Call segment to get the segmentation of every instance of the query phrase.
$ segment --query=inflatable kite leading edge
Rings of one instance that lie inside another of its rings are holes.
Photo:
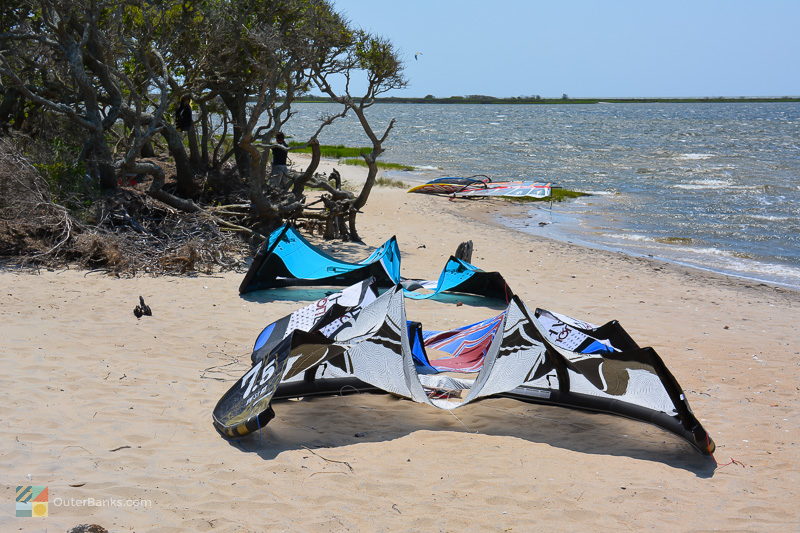
[[[616,321],[599,327],[539,308],[532,313],[518,297],[512,296],[506,308],[497,316],[449,331],[425,331],[420,323],[407,321],[404,290],[398,283],[379,296],[375,280],[368,279],[302,308],[263,329],[254,346],[251,368],[221,397],[213,412],[214,427],[226,437],[244,436],[265,426],[273,416],[272,399],[348,391],[379,390],[443,409],[457,409],[486,396],[501,396],[520,400],[611,413],[654,424],[683,438],[703,454],[713,454],[714,442],[692,412],[678,383],[653,348],[640,348]],[[432,348],[449,355],[431,361],[427,353]]]

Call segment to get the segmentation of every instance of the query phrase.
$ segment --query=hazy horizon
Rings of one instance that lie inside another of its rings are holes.
[[[800,94],[794,95],[790,94],[784,95],[725,95],[716,94],[714,95],[690,95],[666,96],[662,95],[658,96],[610,96],[606,95],[598,96],[574,95],[568,95],[569,100],[577,100],[590,99],[594,100],[603,99],[710,99],[718,98],[733,99],[757,99],[766,98],[770,99],[795,98],[800,98]],[[446,99],[452,97],[484,96],[501,99],[530,98],[536,95],[524,95],[502,96],[487,94],[465,94],[435,95],[431,95],[437,99]],[[379,98],[402,98],[423,99],[428,95],[405,95],[390,94],[377,97]],[[551,100],[558,100],[562,99],[562,95],[539,95],[542,99]],[[323,94],[309,94],[308,96],[322,98],[328,98],[328,96]]]

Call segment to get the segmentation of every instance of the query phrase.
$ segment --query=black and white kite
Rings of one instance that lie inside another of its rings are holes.
[[[714,442],[690,409],[683,390],[653,348],[640,348],[615,320],[600,327],[541,309],[532,311],[515,295],[500,315],[450,331],[426,331],[421,324],[407,320],[403,287],[396,285],[380,295],[371,278],[309,305],[265,327],[254,345],[251,367],[219,401],[213,412],[213,422],[218,431],[228,437],[244,436],[265,426],[274,416],[272,401],[315,394],[379,390],[447,410],[459,408],[479,399],[494,396],[616,414],[654,424],[685,439],[703,454],[714,452]],[[446,354],[444,358],[429,359],[432,350]]]

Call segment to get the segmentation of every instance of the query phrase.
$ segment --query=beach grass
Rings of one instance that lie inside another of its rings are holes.
[[[413,166],[395,163],[377,161],[376,163],[379,168],[393,170],[399,170],[408,171],[415,170]],[[350,158],[340,160],[340,163],[348,165],[361,166],[367,166],[366,162],[362,159]]]
[[[390,187],[406,189],[408,186],[406,183],[400,180],[392,179],[390,178],[380,177],[376,179],[375,185],[383,187]]]
[[[322,157],[340,159],[340,163],[348,165],[361,166],[367,166],[366,163],[360,156],[370,153],[372,149],[368,147],[350,147],[342,145],[320,145],[320,152]],[[377,166],[382,169],[399,170],[409,171],[414,170],[414,166],[378,161]],[[293,150],[293,152],[301,153],[311,153],[311,147],[307,147]],[[290,142],[290,147],[300,146],[304,144],[299,142]]]
[[[352,157],[358,157],[364,154],[370,153],[372,149],[368,147],[349,147],[342,145],[320,145],[321,157],[333,158],[338,159]],[[311,147],[306,147],[300,149],[292,150],[293,152],[306,153],[311,153]],[[300,146],[304,144],[299,142],[289,142],[290,147]]]

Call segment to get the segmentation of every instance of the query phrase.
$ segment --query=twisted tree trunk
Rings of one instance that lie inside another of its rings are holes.
[[[165,123],[162,128],[161,132],[167,143],[169,151],[175,162],[176,168],[177,193],[186,198],[192,198],[196,193],[196,184],[194,183],[192,166],[183,144],[181,134],[170,124]]]

